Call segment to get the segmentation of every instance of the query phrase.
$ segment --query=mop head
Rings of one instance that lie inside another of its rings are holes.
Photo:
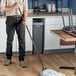
[[[65,76],[65,75],[61,73],[54,70],[48,69],[46,69],[40,73],[40,76]]]

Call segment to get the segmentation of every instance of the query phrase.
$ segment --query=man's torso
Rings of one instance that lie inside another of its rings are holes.
[[[9,7],[7,6],[12,6],[17,2],[21,3],[20,4],[20,8],[23,13],[24,1],[25,0],[6,0],[6,6]],[[18,15],[20,15],[19,10],[17,9],[15,10],[14,10],[7,12],[6,13],[7,16]]]

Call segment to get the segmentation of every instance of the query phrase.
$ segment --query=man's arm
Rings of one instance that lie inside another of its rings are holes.
[[[28,11],[23,11],[23,18],[24,16],[23,24],[26,25],[27,25],[27,21],[28,15]]]
[[[28,11],[23,11],[24,20],[27,20],[28,15]]]
[[[20,6],[18,2],[16,3],[12,6],[8,6],[4,8],[3,12],[8,12],[16,9],[20,7],[18,6]]]
[[[15,9],[14,8],[13,6],[7,6],[9,7],[5,7],[3,11],[6,12],[8,12]]]
[[[23,23],[26,25],[27,25],[27,21],[28,15],[28,0],[24,0],[24,5],[23,10],[24,8],[23,13],[24,19]]]

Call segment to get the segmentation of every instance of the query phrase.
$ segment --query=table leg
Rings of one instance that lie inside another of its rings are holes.
[[[75,46],[74,53],[76,53],[76,44]]]

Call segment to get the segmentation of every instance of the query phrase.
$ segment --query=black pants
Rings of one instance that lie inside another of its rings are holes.
[[[7,59],[11,59],[12,55],[12,42],[14,37],[15,29],[17,34],[18,35],[19,47],[19,60],[22,61],[24,60],[25,52],[25,25],[22,24],[22,18],[21,17],[17,17],[7,16],[6,22],[6,26],[7,40],[7,44],[6,53]]]

